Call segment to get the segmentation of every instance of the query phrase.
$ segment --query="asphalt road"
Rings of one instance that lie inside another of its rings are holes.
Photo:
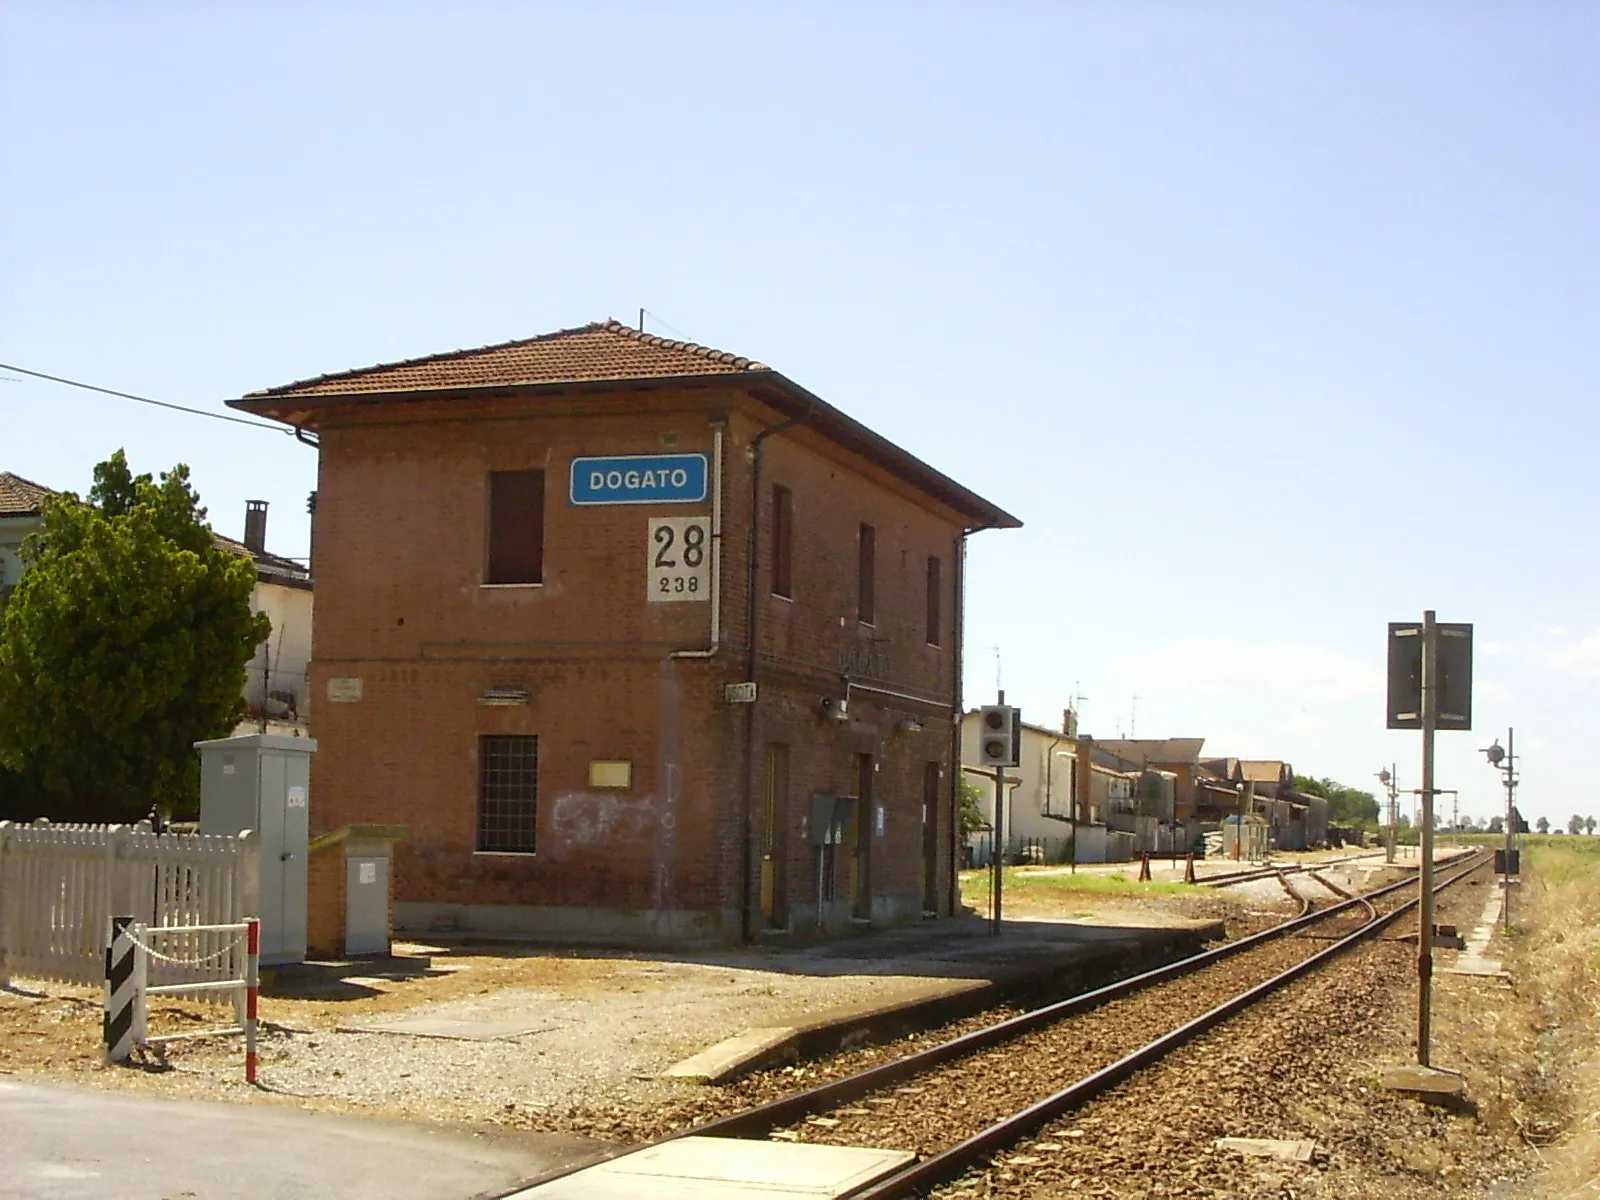
[[[604,1155],[604,1143],[550,1135],[465,1132],[413,1123],[312,1113],[274,1105],[175,1100],[0,1081],[0,1197],[36,1200],[266,1200],[355,1197],[389,1200],[462,1200],[500,1190],[545,1171]]]

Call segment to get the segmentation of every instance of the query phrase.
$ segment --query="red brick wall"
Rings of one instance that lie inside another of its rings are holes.
[[[778,418],[743,394],[702,388],[613,397],[582,396],[363,405],[324,424],[320,460],[313,693],[313,832],[359,822],[405,824],[413,832],[395,856],[395,899],[413,904],[494,905],[706,913],[718,936],[737,936],[746,794],[755,813],[750,836],[759,845],[764,743],[783,740],[793,747],[787,822],[790,923],[806,931],[814,913],[814,857],[803,828],[811,791],[854,792],[854,753],[873,753],[885,832],[874,844],[872,884],[885,916],[921,911],[923,763],[938,760],[949,773],[958,518],[802,428],[774,436],[763,443],[757,609],[761,698],[755,709],[723,702],[722,684],[745,679],[753,434]],[[721,650],[713,660],[670,659],[669,650],[706,645],[711,605],[645,603],[647,519],[709,512],[710,504],[572,508],[567,499],[569,460],[577,455],[710,451],[716,419],[725,419]],[[533,855],[476,854],[477,736],[499,732],[540,737],[538,853]],[[542,588],[481,588],[488,471],[544,467],[546,471],[545,572]],[[770,596],[770,486],[794,491],[794,601]],[[855,621],[857,530],[862,520],[877,528],[876,626]],[[848,726],[819,715],[824,696],[844,696],[843,674],[945,706],[853,693]],[[942,560],[941,647],[927,646],[924,626],[927,555]],[[631,759],[633,788],[599,793],[587,788],[590,758]],[[527,706],[486,708],[477,699],[492,686],[527,687]],[[328,679],[361,678],[359,703],[329,702]],[[940,886],[948,882],[949,833],[941,837]],[[750,853],[748,891],[756,899],[757,855]],[[911,715],[924,720],[920,734],[898,728]],[[745,759],[748,720],[755,753]]]
[[[309,955],[316,958],[342,959],[344,955],[344,939],[346,919],[346,885],[344,845],[335,843],[312,853],[308,866],[307,946]]]

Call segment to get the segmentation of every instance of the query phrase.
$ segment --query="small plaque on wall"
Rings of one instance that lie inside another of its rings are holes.
[[[589,783],[592,788],[619,789],[631,789],[631,760],[590,760]]]
[[[327,683],[327,697],[330,702],[339,703],[352,703],[361,701],[363,697],[363,680],[359,678],[330,678]]]

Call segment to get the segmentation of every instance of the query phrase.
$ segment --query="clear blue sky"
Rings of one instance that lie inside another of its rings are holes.
[[[1474,751],[1515,723],[1529,815],[1600,811],[1591,768],[1600,662],[1596,383],[1600,383],[1600,8],[1578,3],[1104,4],[94,4],[0,0],[0,360],[208,409],[247,390],[313,374],[650,311],[649,327],[763,359],[1024,518],[1027,529],[973,539],[968,699],[991,693],[998,644],[1006,692],[1048,724],[1081,683],[1087,732],[1139,735],[1204,735],[1212,752],[1290,759],[1298,769],[1364,785],[1389,760],[1416,786],[1417,737],[1381,729],[1383,624],[1434,609],[1479,631],[1477,733],[1440,736],[1440,782],[1480,816],[1497,806],[1496,778]],[[84,488],[93,463],[121,445],[141,470],[187,461],[221,531],[239,534],[245,498],[270,499],[272,548],[303,556],[315,454],[289,439],[28,381],[0,380],[0,466],[57,487]]]

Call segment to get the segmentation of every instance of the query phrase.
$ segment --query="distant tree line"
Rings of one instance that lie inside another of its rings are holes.
[[[1330,778],[1319,779],[1298,775],[1294,777],[1295,790],[1304,794],[1322,797],[1328,801],[1328,820],[1330,824],[1376,830],[1380,823],[1378,800],[1372,793],[1342,784]]]

